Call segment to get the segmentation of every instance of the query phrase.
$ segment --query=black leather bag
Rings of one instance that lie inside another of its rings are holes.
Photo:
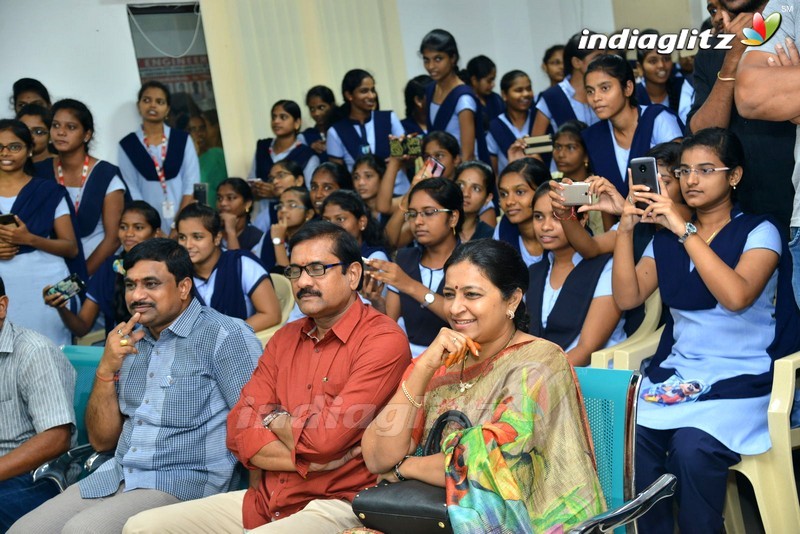
[[[356,495],[352,504],[353,510],[364,526],[381,531],[385,534],[396,534],[412,532],[416,534],[453,534],[447,511],[445,488],[435,486],[416,480],[408,480],[391,484],[384,481],[376,486],[365,489]],[[437,418],[429,434],[424,447],[423,456],[439,453],[443,430],[449,422],[454,422],[467,429],[472,426],[468,417],[460,411],[450,410]]]

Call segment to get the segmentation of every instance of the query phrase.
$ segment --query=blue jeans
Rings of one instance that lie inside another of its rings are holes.
[[[800,307],[800,227],[792,227],[790,230],[790,235],[789,250],[791,254],[793,263],[792,282],[795,299]]]
[[[0,534],[5,533],[15,521],[51,498],[60,493],[58,486],[52,481],[47,479],[34,483],[30,472],[0,482],[0,530]]]

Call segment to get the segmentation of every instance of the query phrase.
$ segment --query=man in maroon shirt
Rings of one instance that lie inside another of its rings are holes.
[[[361,302],[356,291],[361,288],[363,268],[359,246],[346,231],[328,222],[312,221],[303,226],[290,241],[292,263],[286,269],[300,309],[308,317],[285,325],[271,338],[250,381],[244,387],[239,401],[229,415],[227,445],[251,472],[250,488],[141,513],[128,521],[124,532],[163,532],[190,531],[241,532],[243,528],[251,532],[334,533],[360,525],[349,504],[356,492],[375,483],[377,478],[368,471],[360,455],[360,441],[365,428],[395,392],[410,360],[409,341],[394,321]]]

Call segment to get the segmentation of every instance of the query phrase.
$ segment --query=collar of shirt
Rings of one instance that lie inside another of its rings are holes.
[[[13,353],[14,345],[14,331],[13,326],[7,319],[3,325],[2,329],[0,329],[0,355]]]
[[[134,130],[137,136],[140,141],[144,146],[144,141],[145,137],[144,132],[141,127],[136,130]],[[171,128],[164,122],[163,129],[164,135],[167,139],[168,144],[169,142]],[[151,145],[157,148],[160,145]]]
[[[346,343],[364,313],[365,304],[357,297],[344,314],[331,328],[324,338],[320,339],[319,342],[323,342],[328,339],[332,332],[342,343]],[[308,339],[314,340],[317,337],[313,335],[316,329],[316,324],[312,318],[306,317],[305,322],[300,329],[300,335],[303,340]]]
[[[194,325],[199,317],[202,307],[196,298],[192,297],[190,304],[162,333],[168,330],[178,337],[187,338],[192,331]],[[145,328],[145,337],[142,339],[148,341],[153,344],[157,343],[156,339],[152,337],[149,329]]]
[[[574,97],[576,92],[570,82],[571,76],[572,75],[568,75],[558,84],[564,92],[570,99],[574,99]]]
[[[374,111],[372,111],[369,117],[364,121],[363,125],[365,125],[371,122],[373,118],[374,114]],[[348,118],[348,121],[353,125],[358,126],[362,125],[362,123],[358,121],[351,119]]]

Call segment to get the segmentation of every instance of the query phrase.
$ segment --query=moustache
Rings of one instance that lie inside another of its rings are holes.
[[[129,304],[129,308],[134,308],[142,306],[154,307],[154,303],[142,301],[136,301]]]
[[[296,297],[298,299],[300,299],[305,296],[312,296],[321,297],[321,293],[312,289],[304,288],[297,292]]]

